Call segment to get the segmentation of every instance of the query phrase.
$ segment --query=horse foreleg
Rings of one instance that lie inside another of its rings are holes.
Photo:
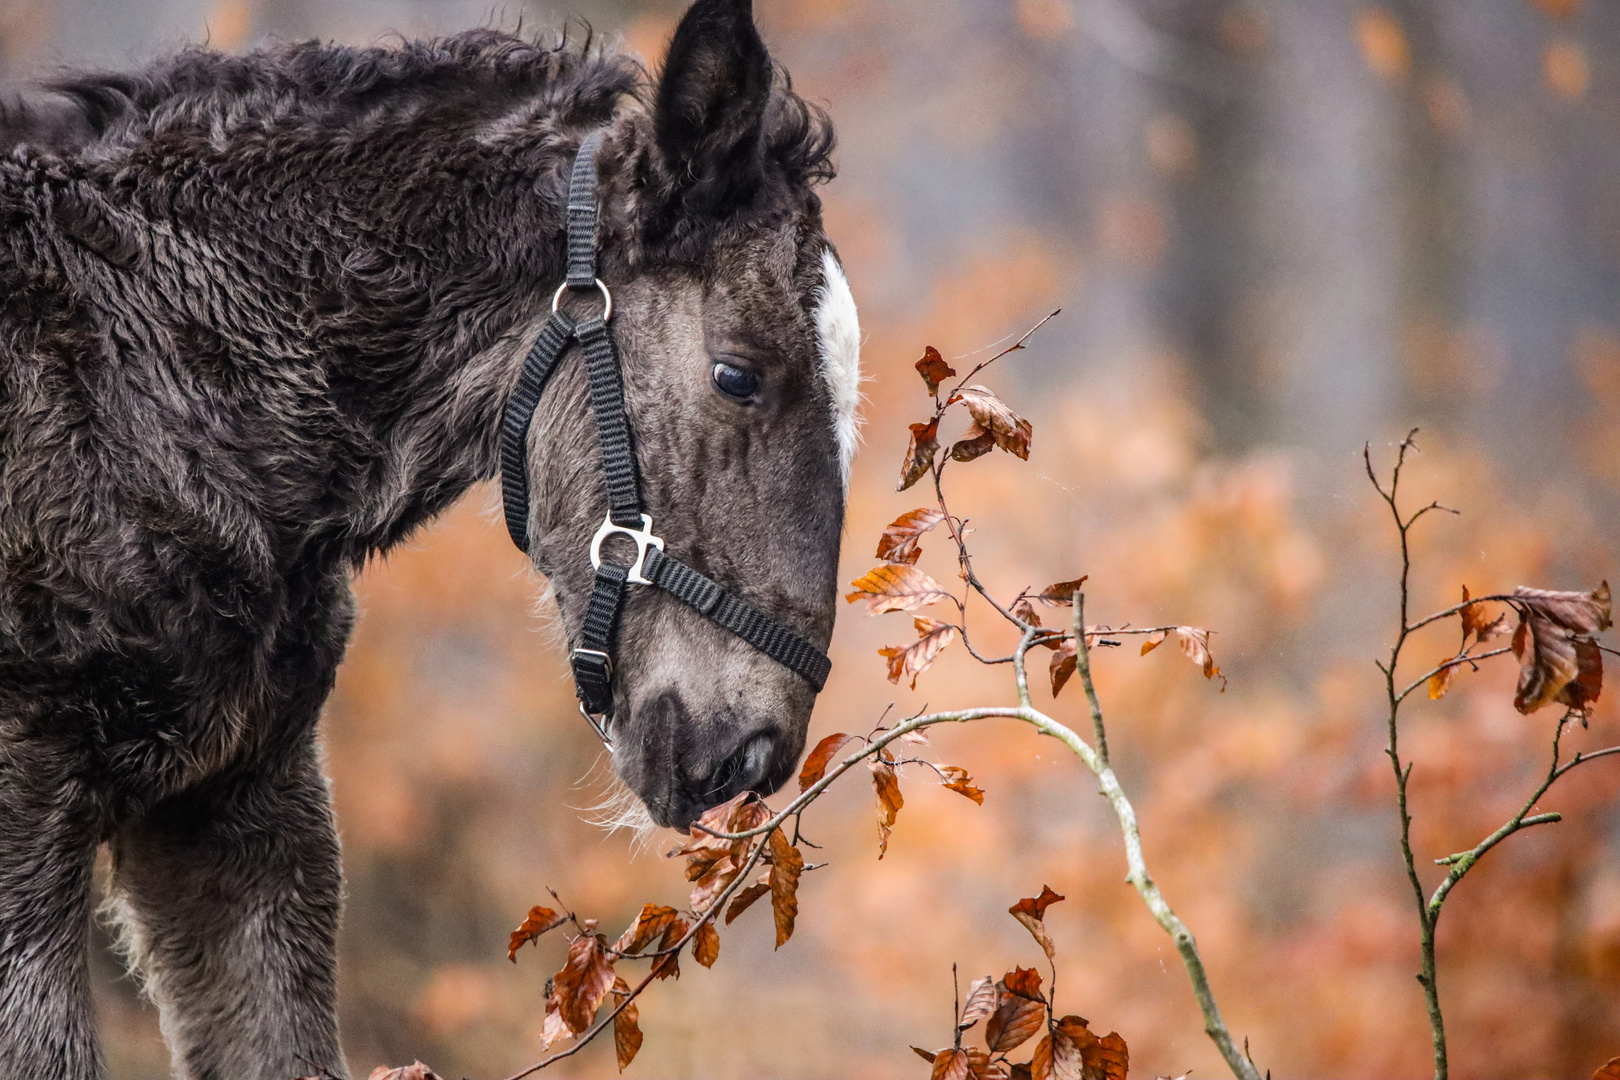
[[[156,1004],[177,1075],[193,1080],[279,1080],[308,1075],[348,1076],[339,1046],[336,1019],[335,952],[341,897],[339,850],[327,788],[310,735],[280,765],[168,801],[119,833],[115,840],[114,906],[134,959]]]
[[[42,740],[14,737],[0,721],[0,1080],[90,1080],[101,1075],[89,993],[88,954],[91,892],[96,831],[92,816],[93,799],[79,778],[85,773],[83,760],[73,749]]]

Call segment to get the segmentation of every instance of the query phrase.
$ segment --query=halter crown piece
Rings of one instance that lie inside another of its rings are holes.
[[[713,622],[801,676],[819,693],[832,666],[824,652],[667,552],[643,508],[632,434],[624,403],[624,390],[616,347],[609,324],[613,311],[612,295],[596,274],[597,207],[595,158],[604,137],[599,129],[583,139],[572,169],[567,204],[567,277],[552,298],[552,311],[525,360],[515,389],[506,406],[501,429],[501,468],[505,521],[515,545],[529,555],[529,495],[526,443],[534,412],[550,376],[575,340],[581,346],[598,434],[608,503],[607,515],[591,542],[589,556],[596,575],[579,637],[570,655],[581,712],[612,749],[605,721],[611,718],[614,649],[619,616],[629,584],[656,586],[677,597]],[[602,314],[577,321],[558,306],[565,291],[597,291],[603,302]],[[613,535],[625,536],[636,544],[636,560],[627,568],[608,563],[602,557],[602,542]]]

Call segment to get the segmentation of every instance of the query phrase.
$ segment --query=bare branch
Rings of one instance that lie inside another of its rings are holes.
[[[950,397],[965,386],[977,374],[998,360],[1015,351],[1023,350],[1032,336],[1048,322],[1060,314],[1062,309],[1058,308],[1046,315],[1020,337],[1016,342],[977,365],[946,394],[944,400],[949,401]],[[941,406],[937,412],[942,413],[945,406]]]
[[[1512,652],[1510,647],[1503,647],[1483,653],[1470,655],[1465,651],[1439,665],[1414,681],[1399,693],[1396,698],[1397,703],[1404,701],[1409,694],[1426,683],[1434,676],[1450,668],[1464,664],[1477,664],[1478,661]]]
[[[1102,793],[1116,813],[1125,844],[1129,881],[1162,928],[1172,938],[1180,954],[1205,1022],[1205,1030],[1238,1080],[1261,1080],[1253,1061],[1238,1050],[1222,1018],[1193,935],[1163,897],[1146,867],[1136,815],[1107,759],[1103,717],[1093,681],[1083,626],[1083,595],[1075,595],[1077,673],[1085,689],[1099,746],[1095,752],[1073,732],[1048,720],[1035,726],[1061,738],[1095,775]]]
[[[1425,617],[1405,627],[1407,634],[1412,633],[1432,623],[1457,614],[1473,604],[1489,602],[1500,602],[1509,604],[1517,609],[1517,597],[1510,594],[1493,594],[1470,599]]]

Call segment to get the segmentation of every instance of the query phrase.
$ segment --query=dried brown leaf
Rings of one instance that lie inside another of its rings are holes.
[[[1588,593],[1542,590],[1520,586],[1514,590],[1513,596],[1516,603],[1574,635],[1591,635],[1609,628],[1612,624],[1612,610],[1610,590],[1605,579],[1598,588]]]
[[[913,1045],[910,1048],[919,1056],[929,1063],[933,1063],[937,1056],[937,1052],[927,1051]]]
[[[1574,641],[1577,669],[1576,677],[1564,685],[1556,700],[1573,710],[1585,712],[1597,701],[1601,693],[1603,676],[1602,651],[1593,639],[1583,638]]]
[[[948,403],[961,402],[973,418],[975,427],[990,434],[998,447],[1025,460],[1029,457],[1032,428],[1029,422],[1021,417],[987,387],[976,385],[966,387],[952,395]]]
[[[1012,1064],[1010,1075],[1010,1080],[1032,1080],[1033,1076],[1031,1063],[1021,1062]]]
[[[545,933],[565,923],[569,917],[564,913],[558,913],[546,907],[534,906],[518,928],[511,933],[509,941],[509,960],[515,963],[515,954],[525,944],[536,940]]]
[[[957,374],[933,346],[927,346],[922,358],[915,362],[916,369],[924,380],[930,395],[937,397],[940,384]]]
[[[1208,641],[1210,631],[1206,629],[1187,626],[1176,627],[1176,632],[1184,655],[1201,667],[1206,679],[1221,678],[1223,693],[1227,684],[1226,678],[1214,663]]]
[[[748,833],[764,824],[771,815],[770,809],[756,792],[746,791],[733,800],[734,805],[725,831],[734,834]],[[734,864],[740,867],[745,863],[752,846],[756,841],[753,837],[731,841],[730,856]]]
[[[944,778],[943,786],[970,799],[979,805],[983,805],[984,791],[972,785],[972,777],[962,768],[955,766],[942,766],[938,769]]]
[[[441,1078],[428,1067],[419,1061],[415,1061],[412,1065],[398,1068],[391,1068],[384,1066],[377,1067],[368,1075],[368,1080],[441,1080]]]
[[[1042,894],[1037,898],[1023,898],[1010,908],[1009,912],[1030,932],[1050,960],[1055,960],[1055,948],[1044,926],[1044,912],[1051,904],[1066,899],[1048,886],[1043,886]]]
[[[869,764],[878,801],[877,816],[880,839],[880,861],[885,854],[890,830],[895,822],[898,811],[903,807],[903,800],[894,767],[890,762],[874,758]]]
[[[992,1054],[1007,1053],[1026,1042],[1046,1025],[1046,1008],[1042,1001],[1004,993],[985,1027],[986,1044]]]
[[[937,438],[938,422],[937,417],[923,423],[910,424],[911,436],[896,490],[903,491],[913,485],[932,468],[939,445]]]
[[[1047,1076],[1052,1080],[1091,1080],[1085,1076],[1084,1050],[1097,1038],[1082,1025],[1077,1028],[1068,1024],[1055,1025],[1051,1035],[1050,1056],[1050,1070]]]
[[[1001,985],[1005,992],[1020,997],[1038,1001],[1045,1001],[1040,990],[1042,978],[1037,969],[1016,967],[1004,975]]]
[[[554,992],[547,999],[542,1030],[539,1036],[542,1052],[548,1049],[559,1040],[571,1035],[567,1025],[562,1016],[557,996]]]
[[[1021,595],[1012,603],[1010,610],[1014,617],[1031,627],[1041,627],[1042,623],[1038,614],[1027,596]]]
[[[1591,643],[1579,647],[1575,636],[1595,633],[1611,626],[1611,597],[1606,580],[1590,593],[1558,592],[1518,587],[1513,594],[1521,615],[1512,640],[1512,650],[1522,666],[1513,704],[1521,713],[1530,713],[1555,700],[1580,709],[1594,699],[1601,688],[1601,655]],[[1575,689],[1565,691],[1574,682]]]
[[[850,583],[854,591],[846,594],[846,600],[852,603],[859,599],[866,599],[869,604],[869,613],[875,615],[897,610],[914,610],[952,596],[929,575],[913,566],[902,564],[883,564]]]
[[[728,855],[710,865],[707,871],[695,881],[689,899],[691,910],[701,914],[727,889],[740,872],[742,868],[729,853]]]
[[[938,1052],[934,1060],[930,1080],[967,1080],[969,1069],[968,1059],[965,1053],[958,1049],[945,1049]]]
[[[776,936],[776,948],[780,948],[792,935],[798,908],[796,894],[804,863],[802,855],[780,828],[770,834],[769,843],[772,862],[769,879]]]
[[[670,923],[680,916],[674,908],[647,903],[636,919],[624,932],[613,947],[615,951],[628,954],[638,952],[664,933]]]
[[[1154,633],[1145,638],[1140,650],[1140,655],[1146,655],[1165,641],[1168,635],[1168,631],[1161,630]]]
[[[1571,636],[1549,621],[1536,616],[1534,612],[1526,612],[1522,614],[1511,643],[1512,650],[1521,665],[1514,701],[1515,708],[1527,715],[1554,700],[1579,672]]]
[[[957,1024],[958,1030],[965,1031],[980,1020],[993,1014],[999,1003],[1000,993],[993,977],[988,975],[975,980],[971,984]]]
[[[767,881],[751,884],[734,895],[725,915],[725,921],[728,925],[757,901],[771,892],[767,877]]]
[[[1054,650],[1050,661],[1049,670],[1052,692],[1054,699],[1077,669],[1077,642],[1071,638],[1062,640]]]
[[[678,918],[667,927],[659,943],[659,951],[670,950],[685,937],[689,929],[689,923],[683,918]],[[679,953],[671,950],[654,962],[652,972],[660,980],[672,977],[679,978]]]
[[[1129,1057],[1128,1048],[1123,1038],[1116,1032],[1111,1032],[1083,1048],[1084,1080],[1127,1080]]]
[[[1020,899],[1008,912],[1021,920],[1025,915],[1038,920],[1044,919],[1044,913],[1052,904],[1066,900],[1065,896],[1058,894],[1047,885],[1043,885],[1042,893],[1037,897]]]
[[[968,428],[963,437],[952,445],[949,452],[951,459],[964,463],[977,459],[995,448],[996,440],[993,432],[983,429],[975,422]]]
[[[614,1040],[617,1062],[620,1073],[633,1061],[643,1043],[643,1036],[639,1028],[639,1008],[632,999],[614,1018]],[[630,996],[630,988],[623,978],[616,978],[612,992],[622,997]]]
[[[1466,606],[1461,609],[1460,614],[1464,638],[1476,635],[1488,625],[1490,621],[1487,611],[1482,603],[1470,603],[1471,597],[1467,586],[1463,585],[1461,589],[1463,602]]]
[[[571,1032],[577,1035],[589,1027],[598,1007],[613,985],[615,977],[612,960],[605,951],[605,939],[599,934],[581,933],[570,945],[567,963],[554,978],[554,992],[562,1018]]]
[[[1498,615],[1492,620],[1484,604],[1469,604],[1468,586],[1463,585],[1463,603],[1469,605],[1459,612],[1463,618],[1463,637],[1473,636],[1475,643],[1483,644],[1495,638],[1499,638],[1508,631],[1508,615]]]
[[[1006,1080],[1007,1074],[1005,1063],[992,1061],[986,1052],[975,1047],[962,1047],[962,1052],[967,1055],[969,1065],[968,1072],[968,1080]]]
[[[1462,665],[1458,663],[1450,663],[1443,667],[1438,669],[1429,679],[1427,684],[1429,697],[1433,700],[1437,700],[1443,697],[1456,677]]]
[[[1072,606],[1074,594],[1079,591],[1084,582],[1089,579],[1089,575],[1083,575],[1079,578],[1055,583],[1044,588],[1037,598],[1049,606]]]
[[[1568,631],[1530,611],[1519,622],[1512,641],[1512,649],[1522,666],[1513,704],[1520,712],[1527,714],[1555,701],[1582,711],[1598,698],[1602,684],[1602,660],[1600,650],[1590,638],[1575,639]]]
[[[1594,1072],[1592,1080],[1620,1080],[1620,1057],[1614,1057]]]
[[[921,553],[918,544],[921,535],[931,530],[944,521],[944,514],[936,508],[923,507],[908,511],[886,527],[879,540],[876,557],[890,563],[916,564]]]
[[[711,968],[719,956],[720,941],[718,932],[711,920],[700,925],[695,933],[692,944],[692,956],[698,963],[707,968]]]
[[[822,779],[834,755],[855,736],[840,732],[828,736],[819,741],[806,759],[799,777],[801,793]]]
[[[1037,1045],[1029,1064],[1031,1080],[1055,1080],[1053,1068],[1053,1041],[1052,1032],[1047,1032]]]
[[[1053,1075],[1079,1080],[1101,1080],[1093,1068],[1093,1061],[1099,1040],[1089,1029],[1087,1021],[1081,1017],[1069,1015],[1054,1023],[1053,1052]]]
[[[914,622],[920,640],[908,646],[886,646],[878,650],[888,661],[888,680],[896,684],[905,675],[911,675],[911,688],[915,690],[917,677],[932,666],[941,651],[956,639],[958,632],[957,626],[924,617],[915,617]]]
[[[700,816],[691,832],[691,840],[684,846],[670,852],[670,856],[686,855],[688,860],[685,871],[688,881],[697,881],[706,876],[718,861],[731,854],[734,863],[740,863],[740,856],[746,854],[746,841],[734,841],[711,834],[744,832],[757,826],[769,817],[769,811],[757,794],[751,791],[744,791],[726,802],[710,809]]]

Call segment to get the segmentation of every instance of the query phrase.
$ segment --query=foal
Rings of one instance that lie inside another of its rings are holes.
[[[655,86],[632,59],[587,47],[543,46],[487,30],[380,50],[301,43],[234,58],[193,49],[136,74],[79,77],[40,90],[0,114],[0,516],[0,1080],[88,1080],[101,1074],[88,1001],[86,950],[94,851],[111,844],[114,909],[132,963],[157,1004],[178,1075],[199,1080],[277,1080],[320,1072],[347,1076],[335,1024],[334,945],[342,892],[338,845],[315,729],[354,619],[349,576],[497,470],[500,419],[564,272],[564,189],[582,140],[600,131],[598,273],[609,289],[643,502],[668,550],[819,650],[828,643],[859,372],[855,312],[812,187],[830,177],[831,127],[775,74],[746,0],[698,0],[683,18]],[[666,593],[632,585],[609,668],[614,766],[660,824],[681,825],[742,789],[774,790],[794,769],[815,695],[810,683]],[[571,640],[578,641],[594,574],[587,552],[607,503],[580,359],[564,354],[537,407],[526,445],[530,554],[553,583]]]

